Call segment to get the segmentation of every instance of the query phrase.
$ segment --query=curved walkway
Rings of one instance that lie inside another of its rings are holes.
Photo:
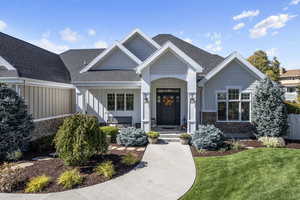
[[[193,159],[190,151],[189,146],[178,143],[171,143],[165,144],[148,145],[141,164],[138,168],[124,175],[103,183],[88,187],[55,193],[41,194],[8,194],[0,193],[0,199],[11,200],[120,200],[170,200],[175,200],[181,197],[186,192],[187,192],[194,182],[196,172]]]

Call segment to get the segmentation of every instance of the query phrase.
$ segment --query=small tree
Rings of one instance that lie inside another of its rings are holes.
[[[0,158],[5,158],[13,153],[13,152],[25,150],[31,138],[31,133],[34,127],[31,115],[27,111],[27,107],[22,99],[14,90],[9,88],[5,84],[0,84]]]
[[[288,126],[287,123],[287,113],[286,106],[284,103],[284,92],[280,85],[272,81],[268,78],[260,81],[255,90],[253,104],[253,110],[252,112],[253,116],[253,120],[252,120],[256,130],[256,136],[260,137],[264,136],[277,137],[281,136],[285,134]]]

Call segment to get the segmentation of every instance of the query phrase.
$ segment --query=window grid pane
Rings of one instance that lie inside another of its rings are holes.
[[[239,89],[228,89],[228,99],[231,100],[239,100]]]
[[[218,101],[223,101],[221,100],[226,101],[226,92],[221,92],[217,94],[217,97]]]
[[[117,94],[117,110],[124,110],[125,103],[124,94]]]
[[[110,112],[111,111],[115,110],[115,94],[107,94],[107,108]]]
[[[229,102],[228,105],[228,120],[239,120],[239,102]]]
[[[218,102],[218,120],[223,121],[227,120],[226,119],[226,102]]]
[[[242,93],[241,95],[241,99],[244,100],[250,100],[250,93]]]
[[[132,94],[126,94],[126,110],[134,110],[134,95]]]
[[[244,121],[249,121],[250,119],[250,102],[242,102],[241,105],[241,120]]]

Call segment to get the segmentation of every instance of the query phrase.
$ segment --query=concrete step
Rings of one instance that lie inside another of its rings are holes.
[[[158,138],[162,141],[167,142],[180,142],[180,139],[178,138],[160,138],[162,137]]]
[[[160,134],[160,138],[179,138],[180,134],[171,133],[169,134],[163,133],[165,134]]]

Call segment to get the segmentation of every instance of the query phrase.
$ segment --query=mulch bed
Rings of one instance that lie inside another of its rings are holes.
[[[245,146],[246,147],[238,150],[231,150],[231,149],[224,151],[221,150],[217,151],[207,151],[209,150],[203,151],[198,151],[194,146],[190,146],[190,147],[193,157],[202,157],[219,156],[223,156],[232,154],[247,150],[246,146],[247,147],[260,148],[265,148],[265,146],[260,142],[256,140],[240,140],[239,142]],[[286,147],[284,148],[295,149],[300,149],[300,141],[291,141],[287,140],[286,143]],[[231,142],[226,142],[229,143]]]
[[[41,154],[27,153],[26,160],[34,163],[34,165],[27,167],[23,169],[23,176],[28,180],[33,177],[39,176],[44,174],[48,176],[53,177],[51,183],[44,189],[42,193],[57,192],[66,190],[62,186],[57,184],[56,181],[60,174],[66,170],[77,168],[80,172],[83,177],[84,175],[84,180],[82,184],[73,188],[80,188],[104,182],[110,179],[98,175],[94,172],[94,168],[100,163],[104,161],[112,161],[115,167],[116,173],[113,178],[120,176],[128,172],[136,167],[138,163],[132,166],[127,166],[121,163],[122,155],[127,155],[130,151],[137,159],[141,160],[145,151],[127,150],[109,150],[106,154],[93,156],[92,158],[86,165],[78,167],[72,167],[64,165],[63,161],[59,158],[55,158],[50,160],[36,161],[32,161],[31,158],[38,156],[42,156]],[[17,190],[12,192],[23,193],[25,188],[25,183]],[[121,147],[116,145],[112,146]]]

